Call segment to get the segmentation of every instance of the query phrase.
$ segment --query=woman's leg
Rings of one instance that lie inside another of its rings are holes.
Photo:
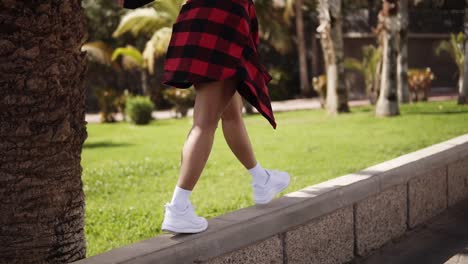
[[[183,147],[181,160],[180,175],[178,181],[177,186],[186,190],[192,190],[199,178],[205,165],[211,151],[215,133],[220,118],[223,112],[236,90],[237,80],[233,78],[224,81],[220,81],[201,83],[195,85],[196,94],[193,118],[193,125],[188,135]]]
[[[242,118],[242,111],[243,103],[240,94],[236,92],[221,116],[222,120],[222,127],[224,136],[226,141],[230,148],[237,158],[244,166],[246,169],[250,169],[254,167],[257,163],[255,158],[250,140]]]
[[[182,150],[180,173],[177,184],[174,191],[171,203],[167,203],[163,223],[162,221],[161,230],[178,233],[195,233],[200,232],[206,229],[208,225],[206,218],[196,216],[190,204],[189,197],[201,174],[211,151],[215,132],[217,128],[219,120],[223,111],[236,90],[237,80],[233,78],[223,81],[219,81],[196,84],[195,86],[196,94],[192,128],[188,134]],[[188,210],[193,213],[178,214],[177,211],[185,212]]]

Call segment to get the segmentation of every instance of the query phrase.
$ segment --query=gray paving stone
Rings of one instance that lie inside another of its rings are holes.
[[[287,260],[289,264],[298,263],[303,263],[312,264],[316,263],[321,264],[343,263],[352,259],[354,254],[353,214],[353,207],[349,206],[321,217],[304,225],[295,228],[287,232],[285,236],[285,249]]]
[[[237,263],[242,264],[247,263],[266,264],[283,263],[283,252],[281,242],[279,235],[275,235],[267,239],[229,253],[220,256],[209,260],[202,263],[210,264],[214,264]]]
[[[450,207],[460,201],[468,198],[468,158],[448,165],[448,203]]]
[[[390,188],[377,195],[375,195],[357,203],[355,207],[355,229],[357,254],[361,256],[367,255],[371,251],[380,247],[392,239],[403,235],[407,228],[407,184],[401,184]]]
[[[412,228],[438,214],[445,210],[447,207],[447,171],[445,166],[422,173],[416,176],[409,181],[409,191],[408,195],[409,201],[409,227]]]

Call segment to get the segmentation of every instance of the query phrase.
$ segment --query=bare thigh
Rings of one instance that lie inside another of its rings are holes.
[[[193,117],[194,119],[194,126],[216,126],[224,111],[227,107],[236,92],[236,87],[239,81],[235,78],[230,78],[222,81],[205,82],[194,85],[196,92],[194,111]]]

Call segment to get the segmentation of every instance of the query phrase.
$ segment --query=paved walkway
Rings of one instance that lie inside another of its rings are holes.
[[[409,232],[402,238],[392,244],[385,246],[370,256],[363,260],[357,260],[353,263],[366,264],[439,264],[443,263],[450,264],[468,264],[468,200],[449,209],[440,215],[431,220],[424,226]]]
[[[272,108],[274,112],[290,111],[299,110],[316,109],[320,109],[320,102],[318,98],[308,98],[306,99],[296,99],[281,101],[276,101],[272,102]],[[165,110],[161,111],[154,111],[152,114],[155,119],[167,119],[175,117],[175,112],[172,110]],[[429,97],[429,101],[442,101],[446,100],[455,99],[457,95],[438,95]],[[89,123],[99,123],[100,118],[98,114],[86,114],[86,121]],[[349,102],[350,107],[357,106],[368,105],[370,101],[366,100],[353,100]],[[120,114],[116,114],[116,118],[118,121],[122,120],[122,115]],[[193,109],[189,109],[188,116],[193,116]],[[254,112],[257,112],[255,108],[254,107]]]

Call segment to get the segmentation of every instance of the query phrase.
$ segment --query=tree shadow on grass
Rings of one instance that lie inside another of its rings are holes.
[[[462,110],[444,111],[416,111],[418,110],[412,111],[408,111],[403,114],[422,115],[453,115],[464,114],[468,114],[468,109],[466,110]]]
[[[85,143],[83,146],[83,148],[87,148],[92,149],[96,148],[113,147],[119,147],[130,146],[134,144],[124,143],[117,143],[109,141],[97,141],[99,142]]]

